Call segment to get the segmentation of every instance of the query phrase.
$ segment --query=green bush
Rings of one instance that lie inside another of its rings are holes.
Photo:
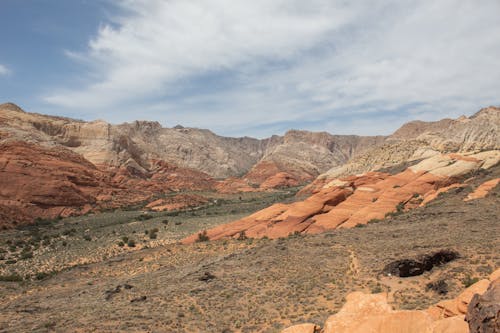
[[[127,243],[128,247],[135,247],[136,245],[135,241],[133,239],[129,239]]]

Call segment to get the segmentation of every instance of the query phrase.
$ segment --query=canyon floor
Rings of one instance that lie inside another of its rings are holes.
[[[198,242],[192,245],[179,245],[178,240],[189,234],[245,216],[274,202],[294,200],[294,191],[259,194],[254,193],[215,198],[218,202],[197,210],[178,213],[156,213],[147,215],[140,211],[118,211],[51,222],[41,221],[38,226],[4,232],[0,237],[1,258],[0,305],[3,310],[0,317],[0,332],[246,332],[277,332],[293,323],[310,322],[320,324],[344,304],[346,293],[357,290],[371,292],[388,291],[390,300],[396,309],[422,309],[441,300],[454,297],[475,279],[485,277],[500,266],[498,211],[500,204],[500,189],[498,185],[486,198],[466,202],[462,201],[472,187],[500,174],[500,168],[496,167],[478,176],[462,191],[445,193],[427,205],[366,226],[307,236],[295,235],[278,239],[240,239]],[[385,276],[382,272],[385,265],[395,260],[428,254],[444,249],[455,250],[461,255],[458,259],[416,277],[404,278]],[[447,286],[436,291],[427,286],[442,280]]]

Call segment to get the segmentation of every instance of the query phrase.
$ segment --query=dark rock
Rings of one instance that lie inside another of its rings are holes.
[[[447,250],[442,250],[429,255],[424,255],[417,259],[403,259],[391,262],[383,268],[383,272],[387,275],[393,275],[401,277],[408,277],[421,275],[426,271],[430,271],[433,267],[442,265],[458,258],[459,256],[458,252]]]
[[[208,272],[205,272],[203,276],[199,277],[200,282],[201,281],[208,282],[216,278],[216,276],[207,271]]]
[[[469,304],[465,320],[467,321],[469,325],[470,333],[496,333],[500,332],[500,278],[491,283],[487,291],[483,295],[475,294]]]

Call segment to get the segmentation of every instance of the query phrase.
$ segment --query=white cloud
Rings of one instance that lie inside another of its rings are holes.
[[[497,63],[500,58],[500,22],[496,13],[500,12],[500,3],[495,0],[474,1],[470,0],[355,2],[320,0],[305,1],[295,0],[201,0],[195,1],[129,0],[117,3],[122,12],[110,24],[102,26],[97,36],[90,41],[88,52],[81,54],[67,53],[73,58],[90,66],[88,85],[70,90],[58,90],[45,97],[46,101],[64,108],[94,111],[95,116],[120,121],[136,118],[160,119],[171,125],[178,122],[193,126],[206,127],[225,133],[236,134],[241,129],[263,125],[273,129],[277,123],[289,122],[323,124],[327,130],[342,132],[346,129],[332,119],[336,117],[372,117],[372,122],[351,121],[353,131],[387,132],[409,118],[433,119],[473,112],[482,105],[500,102],[500,68]],[[387,117],[375,117],[385,111],[395,112],[393,127],[386,123]],[[212,84],[221,89],[209,89]],[[220,84],[224,77],[228,84]]]
[[[10,73],[10,70],[5,66],[1,64],[0,65],[0,76],[2,75],[6,75]]]

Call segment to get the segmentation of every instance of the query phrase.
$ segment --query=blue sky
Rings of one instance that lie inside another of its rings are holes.
[[[297,0],[120,0],[0,0],[0,102],[13,101],[28,111],[67,116],[88,120],[101,119],[116,123],[138,119],[158,120],[165,126],[183,125],[210,129],[221,135],[265,137],[292,129],[324,130],[338,134],[389,134],[409,119],[434,120],[474,113],[483,106],[500,105],[500,2],[496,0],[385,1]]]

